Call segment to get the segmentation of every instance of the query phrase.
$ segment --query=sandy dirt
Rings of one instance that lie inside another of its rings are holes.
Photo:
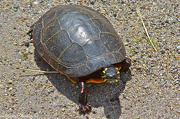
[[[172,118],[177,119],[180,117],[180,59],[180,4],[179,0],[162,0],[158,1],[144,0],[138,2],[134,0],[130,2],[126,1],[114,0],[114,2],[106,0],[55,0],[47,1],[39,0],[35,1],[23,0],[1,0],[0,3],[0,86],[0,118],[65,118],[63,119],[72,118],[95,118],[103,119],[101,118],[116,119],[120,118],[124,119],[137,118],[143,119],[145,118],[168,119]],[[61,4],[65,5],[70,4],[75,4],[88,6],[98,11],[107,17],[114,27],[123,41],[125,45],[127,56],[132,59],[132,65],[127,73],[122,73],[120,82],[113,84],[88,84],[88,99],[92,106],[92,111],[89,113],[84,115],[79,112],[78,102],[79,88],[64,76],[59,74],[46,74],[38,72],[28,71],[24,71],[20,69],[29,69],[45,71],[52,71],[53,69],[47,65],[35,51],[32,42],[29,47],[23,46],[23,42],[29,41],[29,36],[26,34],[30,28],[31,25],[35,22],[47,11],[52,7]],[[154,49],[149,41],[141,21],[137,13],[137,7],[140,11],[145,25],[149,34],[150,38],[156,45],[157,53]]]

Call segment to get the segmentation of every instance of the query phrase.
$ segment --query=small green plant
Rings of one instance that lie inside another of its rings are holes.
[[[28,57],[28,55],[27,54],[23,54],[22,56],[27,59]]]
[[[133,39],[136,39],[137,41],[141,41],[141,39],[135,38]]]
[[[156,47],[156,45],[152,39],[151,41],[153,46]],[[148,38],[144,40],[149,41],[151,40]]]
[[[135,53],[135,51],[130,49],[128,49],[130,52]]]

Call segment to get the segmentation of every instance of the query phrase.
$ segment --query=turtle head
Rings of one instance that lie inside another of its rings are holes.
[[[104,69],[102,72],[102,79],[107,82],[110,83],[118,82],[118,81],[120,78],[120,73],[118,69],[118,68],[113,65],[110,66],[105,68]]]

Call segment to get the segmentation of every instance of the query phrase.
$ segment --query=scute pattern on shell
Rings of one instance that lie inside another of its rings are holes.
[[[96,11],[90,8],[84,6],[72,5],[68,5],[64,6],[57,6],[52,8],[47,12],[33,25],[34,29],[32,33],[34,41],[34,45],[38,53],[42,56],[44,60],[48,63],[55,69],[63,74],[73,77],[85,76],[102,68],[117,63],[121,62],[124,58],[126,54],[124,46],[122,41],[110,23],[103,15]]]

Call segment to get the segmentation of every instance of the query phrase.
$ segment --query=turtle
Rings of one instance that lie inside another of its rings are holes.
[[[35,49],[40,56],[53,68],[61,74],[65,75],[69,79],[74,83],[79,84],[80,91],[79,100],[79,108],[82,112],[91,111],[91,104],[87,100],[87,83],[105,83],[103,82],[114,83],[120,81],[120,72],[128,70],[131,64],[131,60],[126,57],[126,53],[124,45],[120,37],[115,30],[112,25],[106,17],[97,11],[91,8],[86,6],[76,5],[59,5],[52,8],[48,11],[36,22],[32,25],[28,33],[33,41]]]

